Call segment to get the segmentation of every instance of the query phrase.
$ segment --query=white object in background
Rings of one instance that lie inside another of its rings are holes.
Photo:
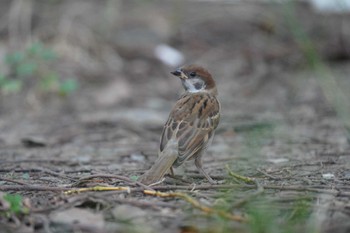
[[[335,175],[331,173],[324,173],[326,174],[322,174],[322,177],[325,179],[329,180],[330,179],[334,179],[335,177]]]
[[[276,158],[274,159],[267,159],[267,161],[272,163],[277,164],[287,162],[290,160],[286,158]]]
[[[161,44],[157,46],[156,47],[154,53],[157,58],[164,63],[170,66],[176,67],[183,63],[184,61],[184,57],[182,53],[176,49],[165,44]]]
[[[327,13],[341,13],[350,12],[350,0],[310,0],[311,3],[314,8],[315,9],[320,12]]]

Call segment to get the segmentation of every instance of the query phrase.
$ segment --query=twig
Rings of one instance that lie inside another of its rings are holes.
[[[293,174],[287,176],[281,177],[277,177],[270,174],[260,169],[257,169],[257,171],[261,173],[267,177],[271,178],[269,179],[278,180],[283,180],[293,177]]]
[[[178,192],[171,192],[167,193],[158,191],[150,190],[146,189],[148,190],[143,190],[143,193],[147,195],[151,195],[161,197],[178,197],[188,202],[194,207],[208,214],[216,214],[222,217],[235,221],[242,222],[247,220],[247,219],[241,216],[231,214],[227,212],[219,210],[214,209],[201,204],[198,201],[184,193]],[[86,188],[82,188],[70,190],[63,192],[66,194],[71,194],[84,192],[91,191],[127,191],[128,193],[132,192],[130,187],[110,187],[96,186],[94,187]]]
[[[38,186],[35,185],[4,185],[0,186],[0,191],[38,191],[64,191],[71,190],[71,188],[59,187]]]
[[[45,173],[58,177],[71,180],[71,181],[75,181],[77,180],[69,176],[60,174],[60,173],[55,172],[45,168],[34,168],[40,170]]]
[[[69,176],[65,175],[59,173],[45,168],[41,168],[37,167],[38,168],[22,169],[1,169],[0,172],[33,172],[42,172],[58,177],[71,180],[71,181],[75,181],[77,180]]]
[[[256,183],[255,180],[255,179],[248,177],[240,175],[234,172],[230,169],[228,165],[225,166],[225,167],[228,172],[230,176],[236,179],[241,180],[246,183]]]
[[[158,190],[193,190],[195,187],[195,190],[202,190],[213,189],[218,190],[223,189],[242,188],[255,188],[255,186],[254,185],[238,184],[221,184],[213,185],[209,184],[206,184],[202,185],[196,185],[194,188],[193,185],[168,185],[152,186],[153,189]]]
[[[323,193],[338,196],[345,196],[350,197],[350,192],[343,191],[339,191],[334,189],[328,189],[327,190],[328,186],[292,186],[294,185],[288,186],[265,185],[260,186],[265,189],[280,190],[289,190],[306,192]],[[9,190],[16,191],[65,191],[72,190],[71,188],[61,187],[35,186],[37,185],[4,185],[0,187],[0,191],[5,191]],[[197,185],[194,190],[204,190],[209,189],[214,190],[238,188],[242,188],[251,189],[256,188],[256,185],[238,184],[221,184],[217,185]],[[194,186],[188,186],[169,185],[165,186],[151,186],[155,190],[192,190]],[[146,188],[131,188],[130,190],[131,192],[142,191]],[[148,190],[151,190],[151,187],[147,187]]]
[[[0,180],[2,180],[8,182],[15,183],[28,186],[30,184],[28,184],[24,182],[10,179],[6,178],[1,178],[0,176]]]
[[[130,184],[136,184],[144,188],[145,189],[153,190],[154,189],[140,182],[131,180],[130,178],[124,176],[111,174],[93,174],[95,175],[91,175],[80,178],[79,181],[87,180],[95,178],[113,178],[121,180],[126,182]]]
[[[131,190],[130,187],[111,187],[99,186],[95,186],[93,187],[84,188],[72,189],[64,192],[64,194],[68,195],[71,194],[84,192],[93,191],[127,191],[129,194]]]
[[[0,173],[14,172],[19,173],[34,172],[32,173],[37,172],[44,172],[40,169],[36,168],[30,168],[28,169],[0,169]],[[63,172],[67,173],[76,173],[91,172],[91,169],[80,169],[82,170],[66,171]],[[1,165],[1,161],[0,163]]]
[[[109,192],[98,193],[97,196],[98,197],[102,197],[106,196],[110,197],[113,196],[113,201],[116,201],[125,204],[129,204],[140,207],[149,207],[153,208],[158,207],[177,208],[178,206],[179,205],[169,203],[167,202],[158,202],[156,203],[147,201],[133,200],[122,198],[121,198],[112,194],[120,194],[119,190],[115,192],[113,191]],[[158,209],[160,208],[155,208]]]
[[[186,201],[192,205],[193,207],[198,209],[208,214],[216,214],[220,216],[234,221],[243,222],[247,221],[247,219],[241,216],[230,214],[230,213],[219,210],[214,209],[201,204],[196,200],[189,196],[183,193],[177,192],[172,192],[168,193],[156,191],[147,190],[143,190],[145,194],[150,195],[161,197],[178,197]]]
[[[271,175],[264,171],[260,169],[257,169],[257,171],[261,173],[267,177],[274,180],[281,180],[281,178],[273,176],[274,175]]]
[[[216,180],[224,180],[230,178],[229,176],[221,175],[210,175],[210,177]],[[186,174],[186,177],[195,178],[203,178],[204,180],[205,176],[201,174]],[[178,176],[176,175],[173,177],[178,178]],[[188,184],[188,181],[187,182]]]
[[[26,163],[70,163],[74,162],[70,160],[56,159],[24,159],[20,160],[0,160],[0,163],[3,164],[9,164]]]
[[[288,186],[266,185],[262,185],[261,187],[265,189],[280,190],[285,190],[302,191],[309,192],[324,193],[333,195],[350,196],[350,192],[341,191],[333,190],[335,189],[330,190],[328,186],[292,186],[294,185]],[[241,184],[221,184],[217,185],[198,185],[194,188],[197,190],[214,189],[223,189],[242,188],[246,188],[251,189],[256,187],[255,185]],[[156,190],[179,190],[183,189],[190,190],[194,187],[192,186],[184,186],[168,185],[166,186],[154,186],[152,187]]]
[[[79,181],[90,180],[90,179],[99,178],[113,178],[117,179],[130,183],[136,183],[129,178],[124,176],[119,175],[98,173],[98,174],[91,175],[85,176],[80,178]]]

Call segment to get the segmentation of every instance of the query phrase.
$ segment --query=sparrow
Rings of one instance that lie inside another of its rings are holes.
[[[188,160],[194,160],[195,165],[199,171],[205,176],[209,183],[214,184],[215,182],[205,171],[202,166],[202,157],[213,138],[215,130],[219,124],[220,116],[220,104],[217,98],[218,93],[215,82],[209,72],[201,66],[193,65],[187,65],[170,73],[180,79],[185,91],[176,102],[169,115],[168,119],[163,128],[160,143],[158,157],[153,166],[140,177],[139,181],[147,185],[156,183],[162,180],[165,174],[170,171],[173,175],[173,167],[176,168]]]

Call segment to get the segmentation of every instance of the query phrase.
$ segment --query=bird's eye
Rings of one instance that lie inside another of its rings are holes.
[[[190,73],[191,78],[192,77],[195,77],[196,75],[196,71],[195,73],[194,71]]]

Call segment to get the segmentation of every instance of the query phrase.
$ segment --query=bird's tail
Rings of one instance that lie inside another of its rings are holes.
[[[174,140],[170,140],[167,144],[166,148],[159,154],[159,156],[151,168],[144,173],[138,180],[140,182],[147,185],[153,184],[160,181],[169,170],[171,168],[178,156],[178,143]]]

